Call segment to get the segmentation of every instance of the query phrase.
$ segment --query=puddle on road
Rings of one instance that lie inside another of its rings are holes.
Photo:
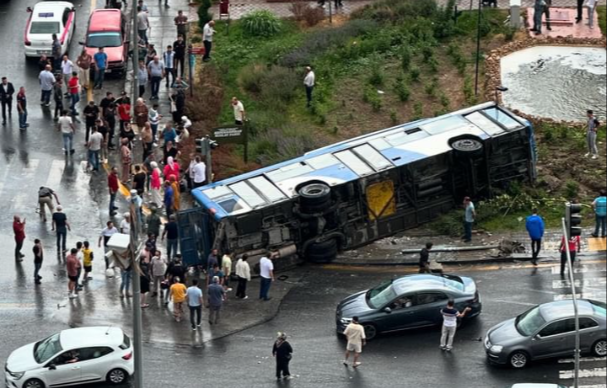
[[[604,118],[607,114],[607,54],[606,50],[600,48],[578,47],[540,46],[519,51],[502,58],[501,63],[502,84],[510,89],[503,94],[504,105],[535,116],[570,121],[584,121],[586,109],[594,109],[598,116]]]

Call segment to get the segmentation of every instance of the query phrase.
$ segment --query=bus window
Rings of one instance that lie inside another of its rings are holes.
[[[295,163],[290,165],[289,165],[273,171],[266,174],[272,181],[276,183],[295,177],[314,171],[311,167],[305,164],[299,163]]]
[[[333,155],[329,154],[325,154],[317,157],[315,157],[307,161],[308,166],[309,165],[316,170],[318,170],[332,166],[340,163]]]
[[[216,203],[223,208],[228,214],[232,214],[245,210],[250,210],[243,202],[235,197],[230,197],[230,198],[222,200]]]
[[[247,183],[243,181],[232,185],[230,187],[234,192],[236,194],[243,200],[252,208],[256,208],[258,206],[266,204],[266,202],[260,195],[256,193],[254,189],[250,187]]]
[[[382,151],[393,147],[383,138],[379,138],[369,141],[369,144],[376,148],[377,150]]]
[[[253,178],[248,180],[249,184],[250,184],[267,198],[271,203],[276,202],[285,199],[286,197],[281,191],[264,177],[260,175],[260,177]]]
[[[493,119],[501,124],[509,130],[521,129],[524,126],[514,119],[507,113],[503,111],[499,110],[499,111],[495,108],[484,109],[483,112]]]
[[[204,190],[203,193],[212,200],[214,200],[232,194],[232,192],[228,187],[224,186],[218,186],[211,189]]]
[[[348,167],[353,171],[360,176],[370,175],[374,172],[367,164],[358,158],[355,154],[348,150],[336,153],[335,156]]]
[[[362,158],[374,168],[378,171],[385,169],[392,166],[392,163],[388,160],[376,150],[367,144],[354,148],[354,150],[358,156]]]
[[[478,111],[466,116],[467,119],[478,127],[486,133],[491,136],[497,135],[503,133],[504,131],[502,128],[490,119]]]
[[[391,145],[395,147],[400,145],[414,141],[427,137],[429,135],[425,132],[420,130],[415,132],[407,133],[411,131],[404,131],[388,136],[385,138]]]
[[[432,135],[436,135],[450,131],[455,130],[462,129],[466,127],[474,127],[467,120],[460,116],[449,116],[442,119],[436,120],[424,125],[420,126],[425,131]]]

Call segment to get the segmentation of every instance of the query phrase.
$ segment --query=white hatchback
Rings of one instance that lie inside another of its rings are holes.
[[[133,351],[130,339],[120,328],[112,327],[88,327],[65,330],[38,342],[27,345],[16,350],[10,355],[5,365],[6,387],[13,388],[40,388],[73,386],[105,381],[113,385],[124,384],[134,372]]]
[[[39,57],[43,55],[52,56],[52,35],[56,34],[62,46],[62,54],[67,53],[75,31],[75,22],[76,12],[73,4],[65,1],[44,1],[37,3],[33,8],[28,8],[29,16],[24,36],[25,54],[26,57]]]

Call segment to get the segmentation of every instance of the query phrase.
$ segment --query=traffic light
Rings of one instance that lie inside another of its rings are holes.
[[[566,203],[566,212],[565,219],[569,238],[583,235],[582,234],[582,226],[581,228],[582,221],[582,217],[581,213],[582,209],[582,205],[580,204]]]
[[[196,146],[196,152],[201,154],[203,155],[207,155],[211,152],[210,151],[215,149],[219,147],[219,145],[216,141],[211,139],[208,136],[203,138],[197,139],[195,140]]]
[[[212,150],[213,150],[219,147],[219,144],[214,140],[208,139],[209,149]]]
[[[201,154],[205,154],[206,152],[205,148],[206,148],[204,143],[206,139],[202,138],[201,139],[197,139],[195,140],[196,146],[196,152]]]

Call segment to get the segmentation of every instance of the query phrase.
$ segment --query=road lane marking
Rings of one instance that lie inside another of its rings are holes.
[[[607,362],[607,357],[581,357],[579,362],[599,362],[604,361],[602,362]],[[561,359],[557,362],[562,364],[575,363],[575,359],[574,358],[570,358],[568,359]]]
[[[607,286],[607,279],[585,279],[581,280],[577,278],[574,283],[576,287],[590,288],[594,286]],[[552,288],[557,289],[561,289],[570,288],[571,284],[570,280],[554,280]]]
[[[47,181],[45,187],[52,188],[50,189],[56,190],[59,188],[63,175],[65,168],[66,161],[62,160],[53,160],[49,171]]]
[[[576,294],[577,298],[580,299],[589,299],[601,301],[606,301],[607,299],[607,293],[603,292],[604,293],[583,292],[580,294]],[[569,300],[573,299],[571,294],[564,294],[562,295],[555,295],[554,300],[556,301]]]
[[[594,368],[592,369],[581,369],[579,372],[579,378],[588,378],[607,377],[607,368]],[[575,378],[575,370],[567,370],[565,371],[560,371],[560,380],[569,380]]]
[[[578,268],[574,268],[574,273],[578,274],[585,273],[592,273],[601,274],[604,276],[607,272],[607,268],[591,268],[584,266],[585,267]],[[557,275],[561,274],[560,273],[560,265],[555,265],[552,269],[552,274]]]

